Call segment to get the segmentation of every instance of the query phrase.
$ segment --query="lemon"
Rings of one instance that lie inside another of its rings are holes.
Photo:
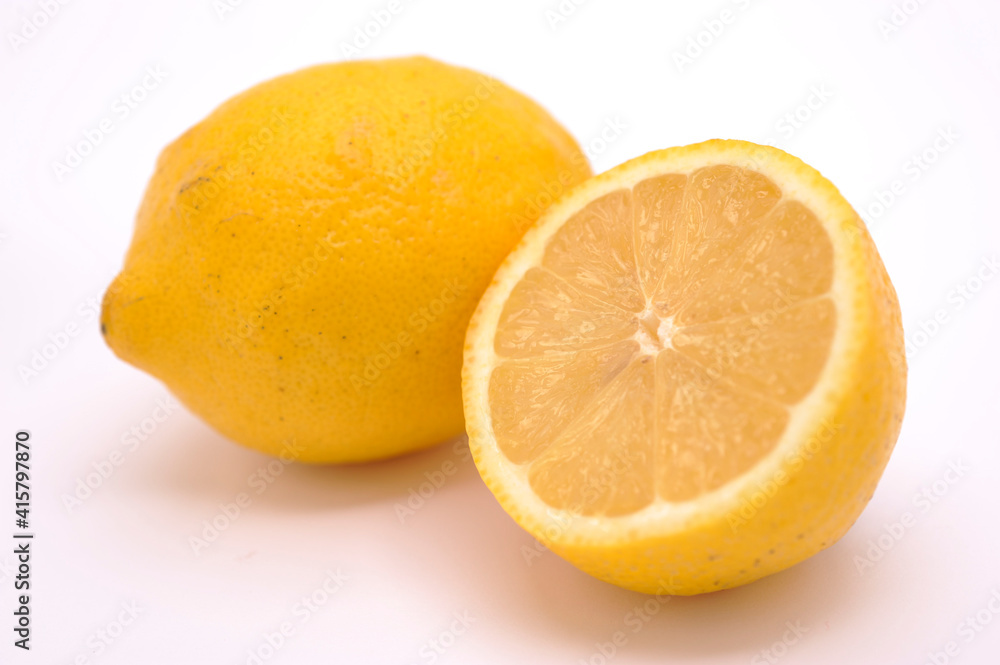
[[[108,344],[120,358],[159,378],[193,411],[232,440],[271,454],[291,454],[310,462],[346,462],[382,458],[431,445],[463,432],[461,373],[463,335],[475,304],[500,262],[555,195],[591,175],[588,162],[567,132],[534,102],[491,77],[422,57],[316,66],[265,82],[229,100],[163,150],[140,208],[123,270],[105,295],[101,324]]]
[[[852,525],[872,495],[897,438],[904,409],[906,370],[899,305],[886,271],[861,219],[827,179],[781,150],[739,141],[713,141],[650,153],[583,183],[547,211],[500,267],[474,314],[467,336],[464,370],[465,412],[473,455],[483,478],[505,510],[542,543],[589,574],[623,587],[649,593],[694,594],[742,585],[795,564],[836,542]]]

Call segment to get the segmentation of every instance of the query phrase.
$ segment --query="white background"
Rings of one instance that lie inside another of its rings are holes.
[[[768,663],[908,663],[920,665],[955,641],[949,663],[1000,663],[1000,591],[1000,376],[1000,280],[983,262],[1000,256],[997,203],[1000,101],[1000,4],[990,0],[905,2],[912,14],[889,33],[890,1],[585,2],[562,22],[551,17],[560,2],[410,0],[362,51],[362,58],[421,53],[493,74],[542,103],[586,145],[597,172],[651,150],[719,136],[773,142],[822,170],[866,217],[900,298],[911,349],[908,410],[896,451],[871,505],[837,545],[784,573],[736,590],[651,604],[648,624],[631,614],[648,599],[592,579],[548,552],[526,560],[533,541],[504,514],[480,480],[461,442],[395,461],[350,468],[287,467],[258,495],[250,484],[269,459],[224,440],[181,408],[153,427],[164,385],[117,360],[101,342],[94,306],[120,265],[144,187],[160,149],[232,94],[277,74],[344,57],[342,48],[385,2],[230,0],[147,1],[69,1],[34,33],[26,26],[43,2],[2,0],[0,58],[0,374],[3,456],[12,459],[15,431],[32,431],[33,635],[30,654],[13,648],[13,460],[0,462],[0,663],[246,663],[251,649],[278,663],[539,663]],[[146,437],[81,504],[68,509],[63,501],[117,449],[131,428],[147,427]],[[52,166],[108,116],[114,130],[61,181]],[[203,552],[188,543],[242,491],[253,501]],[[395,508],[450,462],[458,469],[402,523]],[[123,118],[115,101],[141,83],[147,67],[160,68],[166,76]],[[431,646],[463,612],[474,621],[439,655]],[[266,641],[285,621],[294,631],[274,653]],[[302,622],[300,599],[314,593],[323,603]],[[699,35],[705,47],[686,65],[676,59]],[[329,571],[347,578],[333,594],[319,591]],[[915,520],[894,539],[885,530],[908,512]],[[959,624],[977,614],[991,622],[976,633]],[[730,20],[716,37],[705,28],[725,10]],[[115,624],[131,602],[140,614],[125,628]],[[609,142],[598,140],[609,121],[625,128]],[[881,209],[878,198],[896,179],[898,195]],[[914,171],[913,157],[927,150],[934,163]],[[621,630],[625,644],[599,647]],[[958,138],[933,149],[940,131]],[[933,504],[914,497],[937,486]],[[969,467],[961,476],[947,473],[951,462]],[[928,323],[940,309],[946,318],[935,328]]]

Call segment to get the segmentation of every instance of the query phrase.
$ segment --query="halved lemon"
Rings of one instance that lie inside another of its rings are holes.
[[[837,541],[855,521],[873,493],[898,436],[904,408],[906,371],[900,311],[895,293],[864,223],[831,183],[803,162],[777,149],[745,142],[719,140],[649,153],[583,183],[549,209],[504,262],[480,302],[467,333],[463,381],[466,423],[477,468],[503,508],[541,543],[590,574],[620,586],[649,593],[692,594],[738,586],[793,565]]]

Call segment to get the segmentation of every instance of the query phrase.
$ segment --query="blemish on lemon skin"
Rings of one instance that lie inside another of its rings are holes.
[[[178,194],[181,194],[185,192],[196,185],[201,182],[211,182],[211,178],[200,176],[194,180],[183,184],[178,190]]]

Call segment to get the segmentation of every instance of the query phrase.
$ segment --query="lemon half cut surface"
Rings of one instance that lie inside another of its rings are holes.
[[[863,222],[832,184],[803,162],[777,149],[745,142],[717,140],[649,153],[581,184],[546,212],[499,269],[474,314],[467,334],[463,375],[464,407],[472,451],[481,475],[504,509],[540,542],[586,572],[620,586],[649,593],[694,594],[742,585],[790,566],[831,545],[849,529],[871,497],[898,436],[904,408],[906,371],[898,298]]]

